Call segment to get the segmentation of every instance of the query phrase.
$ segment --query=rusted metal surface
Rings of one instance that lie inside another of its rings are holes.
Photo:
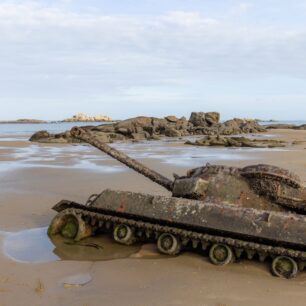
[[[141,163],[131,158],[122,152],[121,152],[98,140],[96,136],[92,133],[81,128],[75,126],[70,132],[72,136],[78,139],[90,144],[100,150],[117,160],[153,181],[154,182],[166,188],[167,190],[172,191],[173,185],[173,181],[172,181],[160,174],[155,171],[150,169]]]
[[[255,165],[242,168],[213,165],[208,165],[188,171],[187,178],[193,179],[196,178],[202,178],[210,183],[205,193],[205,200],[215,202],[226,202],[240,206],[268,210],[284,211],[293,210],[299,213],[306,213],[306,190],[303,186],[299,177],[285,169],[269,165]]]
[[[306,248],[306,217],[302,215],[268,211],[237,207],[233,205],[211,203],[180,198],[145,195],[147,194],[118,191],[104,190],[101,194],[90,206],[117,213],[116,212],[137,216],[137,218],[146,218],[160,222],[179,224],[188,228],[198,228],[215,232],[225,232],[231,235],[243,237],[251,239],[260,239],[272,241],[279,244],[294,245]]]
[[[211,203],[207,203],[200,201],[169,197],[146,195],[147,194],[118,191],[104,190],[90,206],[75,205],[72,203],[70,207],[115,215],[125,216],[137,220],[149,220],[160,224],[169,225],[210,233],[221,234],[233,238],[239,238],[247,240],[260,241],[264,241],[268,242],[272,245],[283,245],[301,248],[306,250],[306,217],[302,215],[267,211],[245,208],[239,208],[233,205]],[[67,203],[63,203],[63,209],[68,208]],[[57,205],[57,211],[60,211]]]
[[[239,258],[246,253],[248,259],[252,259],[256,254],[261,261],[263,261],[270,257],[281,255],[288,256],[300,260],[301,269],[304,269],[306,257],[306,252],[302,250],[297,250],[293,248],[272,245],[250,241],[243,240],[242,238],[232,238],[228,236],[204,233],[193,230],[184,229],[173,226],[169,226],[158,224],[154,222],[145,221],[133,219],[125,216],[112,215],[105,212],[97,212],[94,208],[71,202],[70,203],[70,208],[65,208],[61,213],[61,215],[75,215],[85,220],[88,224],[92,224],[97,228],[110,231],[116,224],[125,224],[130,226],[142,234],[145,239],[155,239],[162,233],[170,233],[179,236],[184,246],[190,245],[194,248],[200,247],[204,250],[208,249],[213,243],[222,243],[234,248],[236,256]],[[49,228],[50,232],[53,228]]]

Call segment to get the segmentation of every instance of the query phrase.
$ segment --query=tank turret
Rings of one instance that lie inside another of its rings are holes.
[[[247,207],[279,211],[288,210],[293,210],[301,212],[306,210],[306,191],[301,182],[300,178],[287,170],[275,166],[267,165],[255,165],[242,168],[213,165],[208,164],[205,166],[189,170],[186,176],[179,176],[175,175],[175,179],[171,180],[159,173],[149,168],[136,160],[100,141],[94,134],[79,127],[76,127],[71,130],[71,135],[79,140],[83,141],[92,145],[132,169],[141,174],[170,191],[174,197],[179,197],[218,203],[223,202],[238,205],[242,207]]]

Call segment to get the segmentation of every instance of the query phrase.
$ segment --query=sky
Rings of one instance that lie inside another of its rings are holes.
[[[79,112],[95,115],[101,114],[120,119],[142,115],[161,117],[167,115],[188,116],[193,111],[220,111],[223,120],[234,117],[274,119],[306,120],[306,0],[256,0],[250,1],[216,0],[100,0],[0,1],[0,120],[12,120],[20,118],[30,118],[57,120],[69,117]]]

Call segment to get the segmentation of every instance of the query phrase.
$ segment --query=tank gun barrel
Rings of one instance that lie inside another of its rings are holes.
[[[102,142],[91,132],[83,129],[79,127],[73,127],[70,132],[73,137],[77,139],[85,142],[93,146],[132,169],[148,178],[152,181],[162,186],[171,192],[173,189],[173,181],[170,180],[157,172],[152,170],[136,160],[131,158],[127,155],[111,147],[107,144]]]

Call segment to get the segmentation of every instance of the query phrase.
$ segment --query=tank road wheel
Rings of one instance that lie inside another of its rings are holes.
[[[121,244],[128,245],[132,245],[136,240],[133,229],[129,226],[125,224],[118,224],[120,225],[116,225],[113,232],[113,237],[115,241]]]
[[[79,216],[72,213],[68,214],[64,211],[54,217],[49,227],[48,232],[49,236],[60,234],[65,238],[73,239],[77,241],[88,237],[92,235],[93,231],[92,227],[88,224]]]
[[[162,254],[173,255],[171,256],[179,254],[182,248],[181,242],[179,238],[178,238],[172,234],[168,233],[164,233],[160,235],[157,241],[157,247],[160,253],[161,252]]]
[[[210,249],[209,253],[209,257],[211,262],[216,265],[226,265],[232,262],[233,262],[234,258],[233,252],[231,248],[228,246],[224,244],[214,244]]]
[[[285,256],[278,256],[273,260],[272,265],[272,272],[275,276],[288,279],[296,277],[296,276],[298,272],[298,266],[296,262],[293,258]]]

